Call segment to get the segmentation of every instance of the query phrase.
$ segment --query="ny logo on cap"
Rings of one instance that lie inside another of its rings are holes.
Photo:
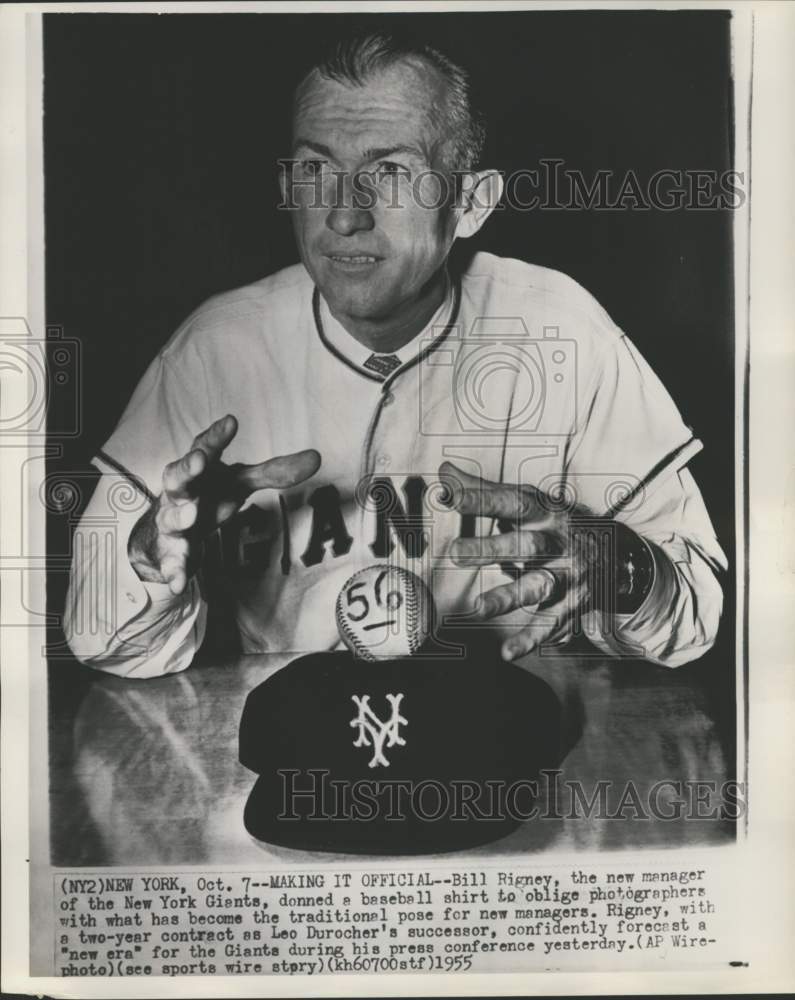
[[[378,718],[370,707],[368,695],[351,697],[358,709],[358,715],[349,724],[360,729],[353,747],[370,746],[374,748],[372,758],[369,762],[369,767],[389,766],[389,762],[383,754],[385,742],[387,747],[397,746],[405,746],[405,741],[400,735],[399,728],[401,724],[408,725],[407,720],[398,712],[404,694],[386,695],[392,711],[390,718],[384,721]]]

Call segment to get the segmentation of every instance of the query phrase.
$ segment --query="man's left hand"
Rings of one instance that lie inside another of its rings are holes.
[[[594,515],[578,505],[564,504],[531,486],[499,484],[468,474],[448,461],[440,465],[440,478],[448,491],[447,504],[461,514],[497,519],[501,532],[470,538],[458,538],[452,543],[450,555],[457,565],[470,567],[500,564],[515,580],[482,593],[476,605],[475,616],[484,622],[523,608],[541,609],[541,614],[534,614],[526,626],[520,628],[502,644],[502,657],[511,660],[528,653],[541,644],[562,644],[570,639],[575,618],[590,607],[594,552],[587,532],[579,533],[575,530],[578,519],[593,521]]]

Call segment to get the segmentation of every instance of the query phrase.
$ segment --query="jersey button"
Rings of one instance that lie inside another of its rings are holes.
[[[391,462],[391,457],[385,454],[379,454],[376,459],[376,466],[382,469],[386,469],[390,466]]]

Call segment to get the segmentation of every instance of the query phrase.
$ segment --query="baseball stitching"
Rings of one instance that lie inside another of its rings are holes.
[[[398,575],[403,586],[405,611],[407,620],[406,631],[409,655],[413,655],[421,646],[424,638],[419,636],[420,612],[420,603],[419,586],[414,586],[412,575],[400,567],[391,567],[391,571]],[[354,632],[343,609],[342,596],[347,586],[362,574],[368,572],[371,566],[353,576],[339,593],[335,608],[338,626],[353,648],[354,653],[369,661],[375,661],[379,658],[371,652],[370,647],[364,645],[359,635]]]
[[[346,615],[343,610],[342,603],[342,594],[345,588],[343,589],[338,596],[336,604],[336,613],[338,625],[353,647],[352,651],[357,655],[361,655],[365,659],[372,661],[376,659],[370,652],[368,648],[361,643],[359,637],[351,628]]]

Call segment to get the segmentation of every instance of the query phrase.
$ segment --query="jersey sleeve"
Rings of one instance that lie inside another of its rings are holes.
[[[93,461],[102,471],[119,472],[119,467],[144,484],[152,495],[159,496],[164,465],[187,452],[196,435],[220,415],[209,416],[207,404],[209,396],[204,366],[196,351],[188,345],[178,349],[161,353],[151,364],[136,388],[117,426]]]
[[[701,655],[714,644],[724,600],[719,576],[727,565],[696,482],[686,467],[687,459],[702,448],[663,385],[629,339],[622,334],[606,344],[601,366],[597,367],[581,405],[577,430],[569,444],[566,473],[569,496],[598,514],[608,514],[625,523],[647,541],[652,552],[655,570],[652,588],[640,609],[631,616],[608,616],[594,611],[586,617],[586,630],[592,642],[606,653],[644,658],[663,665],[677,666]]]
[[[103,474],[75,531],[69,587],[64,616],[65,635],[75,656],[89,666],[122,676],[151,677],[187,668],[203,639],[207,610],[195,577],[180,597],[172,595],[167,585],[141,582],[131,565],[126,551],[131,531],[147,507],[160,494],[163,468],[188,450],[195,436],[211,422],[206,411],[205,375],[200,359],[185,349],[175,359],[161,353],[150,366],[135,391],[114,432],[93,461]]]
[[[576,427],[566,450],[566,476],[572,498],[600,515],[608,512],[626,491],[631,490],[660,468],[666,468],[661,477],[655,477],[656,488],[677,471],[674,465],[667,465],[667,460],[694,438],[693,432],[684,422],[674,402],[658,377],[626,336],[615,330],[604,338],[598,352],[591,354],[592,371],[578,373],[586,387],[577,402]]]

